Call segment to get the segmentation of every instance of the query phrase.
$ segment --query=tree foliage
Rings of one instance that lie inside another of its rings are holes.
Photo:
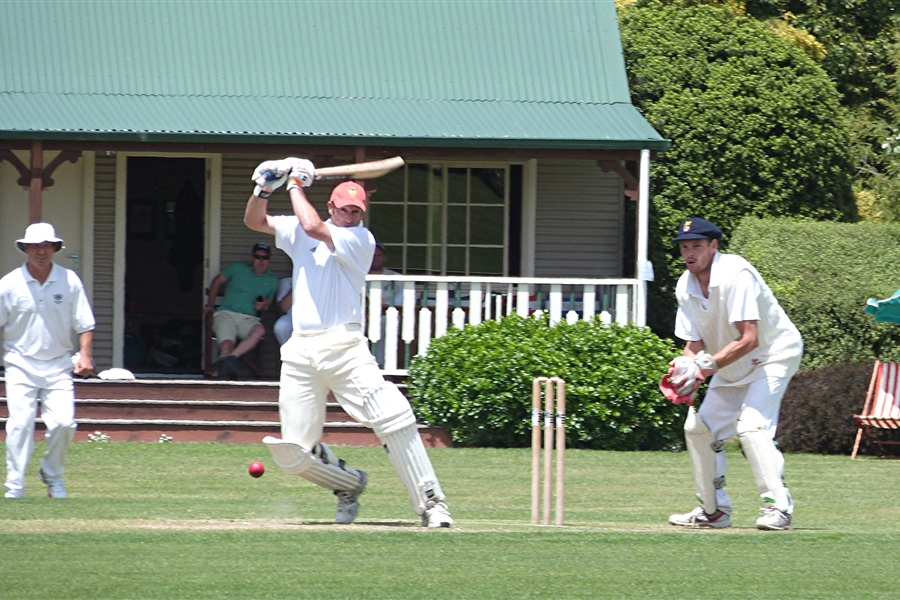
[[[787,22],[812,34],[826,52],[820,64],[837,86],[850,119],[853,142],[851,158],[855,168],[854,186],[860,215],[863,220],[900,222],[900,161],[897,150],[900,133],[897,124],[900,120],[900,87],[897,79],[900,66],[900,0],[747,0],[746,13],[759,18],[770,18],[770,22]]]
[[[648,312],[648,320],[656,332],[669,332],[673,315],[672,284],[682,268],[670,240],[679,221],[686,216],[703,216],[717,222],[727,237],[744,216],[797,216],[813,220],[855,220],[856,211],[851,188],[850,136],[836,87],[821,67],[795,44],[755,18],[740,15],[728,7],[681,2],[676,5],[660,0],[643,0],[620,12],[620,29],[634,103],[661,134],[672,140],[672,147],[654,162],[651,172],[652,219],[650,255],[656,266],[657,284],[651,287],[651,301],[661,303]]]
[[[856,109],[853,123],[854,141],[854,156],[857,166],[857,202],[863,219],[878,222],[900,222],[900,75],[897,70],[900,65],[900,31],[891,47],[891,64],[894,69],[889,78],[891,87],[887,96],[879,100],[875,109],[863,107]]]
[[[891,95],[890,75],[896,70],[891,64],[890,49],[900,23],[900,0],[746,0],[746,14],[760,18],[780,18],[811,33],[824,47],[826,54],[821,65],[835,83],[842,96],[842,104],[849,107],[867,106],[874,107],[883,99]]]

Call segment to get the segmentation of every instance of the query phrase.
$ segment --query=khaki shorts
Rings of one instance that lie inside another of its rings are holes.
[[[235,341],[245,339],[250,335],[250,331],[257,325],[262,324],[258,317],[225,310],[219,310],[214,313],[212,325],[213,333],[216,338],[220,343],[225,340],[230,340]]]

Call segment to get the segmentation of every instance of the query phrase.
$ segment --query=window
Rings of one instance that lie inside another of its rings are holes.
[[[368,213],[368,226],[378,240],[386,246],[388,258],[386,266],[407,275],[424,274],[435,275],[508,276],[508,237],[510,214],[510,168],[506,165],[494,167],[464,167],[445,164],[410,164],[401,169],[377,180]]]

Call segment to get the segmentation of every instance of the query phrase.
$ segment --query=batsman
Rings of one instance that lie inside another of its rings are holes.
[[[252,175],[257,185],[247,204],[244,221],[251,230],[275,235],[276,246],[286,252],[293,261],[292,337],[281,347],[281,366],[279,399],[282,439],[268,436],[264,439],[276,463],[288,474],[297,475],[334,492],[338,500],[335,522],[342,524],[353,523],[359,511],[359,497],[367,486],[367,473],[349,466],[321,441],[329,390],[352,418],[372,428],[384,446],[395,469],[408,492],[412,506],[426,528],[450,527],[453,522],[443,493],[423,443],[409,402],[393,383],[385,381],[362,332],[362,293],[375,249],[375,239],[362,222],[367,206],[365,188],[350,180],[335,186],[327,206],[330,218],[324,222],[303,191],[317,179],[314,165],[310,161],[296,158],[262,162]],[[294,214],[274,217],[267,212],[267,197],[286,182]]]
[[[687,514],[674,514],[669,517],[671,525],[699,528],[722,528],[731,526],[732,502],[725,490],[725,440],[737,436],[748,462],[763,503],[756,527],[763,530],[792,530],[793,499],[783,480],[784,458],[774,441],[782,399],[791,378],[799,368],[803,350],[802,338],[759,273],[748,261],[737,255],[720,253],[717,249],[723,233],[716,225],[701,217],[682,220],[675,238],[686,267],[676,286],[678,306],[674,334],[687,342],[682,355],[674,359],[660,386],[671,400],[690,404],[684,428],[687,447],[692,462],[699,506]],[[692,405],[700,383],[711,377],[709,386],[699,410]]]

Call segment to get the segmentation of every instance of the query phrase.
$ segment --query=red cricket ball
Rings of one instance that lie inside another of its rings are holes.
[[[250,463],[248,470],[249,473],[252,477],[257,478],[261,477],[265,473],[265,468],[262,462],[255,461]]]

